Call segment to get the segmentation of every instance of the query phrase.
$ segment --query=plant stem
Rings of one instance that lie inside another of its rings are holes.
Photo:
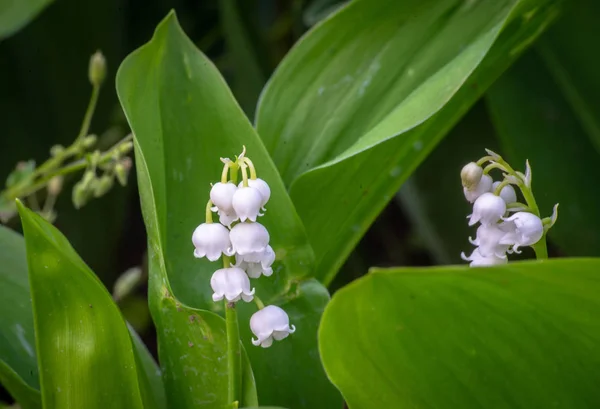
[[[228,377],[228,401],[234,404],[240,401],[241,385],[241,353],[239,333],[239,328],[237,316],[237,312],[235,308],[235,303],[230,303],[225,300],[226,318],[227,342],[227,355]]]
[[[84,169],[88,166],[88,161],[84,158],[75,161],[63,167],[48,173],[36,182],[28,186],[16,186],[4,192],[3,195],[10,200],[21,197],[26,197],[45,187],[50,180],[57,176],[61,176]],[[109,150],[102,154],[98,160],[98,164],[103,164],[109,162],[113,157],[115,151],[119,149],[120,145],[129,141],[132,140],[132,135],[130,134],[117,143]]]
[[[87,136],[90,126],[93,115],[95,111],[99,95],[100,89],[100,85],[94,85],[92,91],[89,103],[86,111],[84,117],[80,130],[75,143],[79,142]]]

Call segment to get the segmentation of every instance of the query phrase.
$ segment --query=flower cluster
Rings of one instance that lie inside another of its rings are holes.
[[[272,265],[275,260],[275,252],[269,244],[270,238],[269,233],[265,227],[256,220],[262,216],[271,193],[269,186],[265,181],[257,177],[254,165],[250,159],[245,156],[245,149],[234,162],[229,159],[221,159],[224,164],[221,181],[212,185],[206,211],[206,222],[199,225],[193,233],[194,256],[198,258],[206,257],[211,262],[223,257],[224,267],[215,271],[209,282],[214,292],[212,297],[215,302],[225,299],[229,308],[233,308],[235,303],[241,300],[247,302],[255,301],[260,308],[250,319],[251,330],[257,338],[252,340],[253,344],[265,348],[272,345],[273,340],[282,340],[295,331],[295,327],[289,324],[289,318],[286,312],[278,306],[272,305],[264,307],[255,295],[255,289],[251,288],[250,279],[258,279],[263,275],[268,277],[273,274]],[[220,223],[213,223],[213,212],[217,212]],[[239,170],[242,174],[242,182],[236,184]],[[233,263],[231,257],[236,257]]]
[[[515,171],[504,159],[494,152],[487,150],[488,154],[476,162],[469,163],[462,168],[461,177],[465,197],[473,206],[473,212],[468,217],[470,226],[479,223],[475,239],[468,239],[476,247],[468,257],[462,252],[461,257],[473,267],[503,264],[508,262],[507,254],[520,253],[520,247],[537,245],[553,225],[557,217],[557,204],[551,217],[541,219],[531,188],[531,169],[528,161],[526,165],[526,174]],[[494,169],[501,170],[503,179],[495,182],[488,173]],[[519,203],[514,186],[518,187],[527,204]],[[486,168],[481,166],[488,162]]]

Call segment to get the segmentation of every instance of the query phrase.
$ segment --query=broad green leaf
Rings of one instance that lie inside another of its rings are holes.
[[[157,309],[161,312],[153,314],[159,337],[159,355],[163,371],[163,376],[168,396],[169,407],[186,408],[196,407],[222,409],[231,404],[227,400],[227,389],[228,381],[226,335],[225,322],[223,318],[211,312],[190,308],[177,302],[166,288],[154,288],[150,291],[162,290],[163,297],[152,296],[159,299]],[[244,390],[242,405],[258,404],[252,370],[245,372],[243,380]],[[244,367],[249,367],[247,358],[244,353]],[[153,278],[151,286],[156,287],[158,282]]]
[[[273,163],[251,125],[235,101],[215,67],[200,53],[179,27],[175,17],[172,13],[158,27],[153,39],[126,59],[118,71],[117,86],[120,100],[135,135],[136,156],[142,206],[149,239],[152,290],[150,294],[151,309],[155,322],[163,321],[162,303],[178,301],[189,308],[222,310],[222,304],[212,302],[209,279],[220,264],[194,259],[191,235],[195,227],[204,221],[204,208],[209,196],[210,183],[219,180],[222,168],[219,157],[232,157],[240,152],[243,144],[256,165],[260,176],[271,185],[271,198],[266,215],[260,220],[269,230],[273,247],[277,255],[274,277],[252,281],[258,294],[265,303],[286,303],[293,299],[304,308],[299,314],[310,321],[306,331],[285,341],[293,345],[293,354],[284,354],[273,349],[272,360],[280,363],[273,371],[268,360],[253,359],[256,348],[249,337],[243,337],[257,381],[258,397],[261,404],[279,404],[296,408],[334,408],[341,405],[340,395],[327,380],[317,354],[316,329],[322,306],[305,300],[327,296],[325,288],[310,287],[309,291],[298,291],[299,283],[308,278],[314,267],[312,250],[308,244],[302,225]],[[300,391],[295,379],[282,376],[300,360],[311,376]],[[167,382],[168,399],[183,399],[170,389]],[[305,398],[300,402],[293,399],[300,393]],[[162,328],[158,333],[161,338],[169,328]],[[254,306],[246,305],[243,313],[248,312]],[[240,323],[243,329],[249,325],[246,320]],[[163,352],[178,356],[179,351]],[[170,290],[168,298],[162,288]]]
[[[600,63],[597,53],[590,52],[600,38],[600,28],[597,23],[597,17],[600,12],[600,3],[593,0],[571,0],[566,4],[564,13],[561,17],[536,44],[536,49],[559,87],[562,91],[565,99],[571,106],[574,114],[598,151],[600,151],[600,106],[597,102],[600,95],[600,78],[597,74]]]
[[[307,34],[285,59],[263,92],[257,115],[257,128],[283,177],[295,205],[304,223],[317,258],[317,278],[326,283],[330,281],[360,237],[401,184],[483,91],[543,29],[556,15],[557,3],[536,0],[524,1],[464,2],[459,0],[401,1],[354,1]]]
[[[31,307],[24,242],[22,236],[0,225],[0,293],[3,301],[0,305],[0,382],[20,405],[25,409],[41,409],[41,398],[39,390],[39,376],[37,366],[34,337],[33,315]]]
[[[125,323],[111,297],[100,281],[78,256],[64,236],[59,231],[36,214],[19,204],[19,208],[25,237],[34,320],[42,399],[44,409],[73,407],[90,408],[104,408],[109,401],[112,408],[143,408],[139,387],[133,345]]]
[[[321,355],[328,374],[347,400],[350,409],[411,408],[453,409],[458,408],[595,408],[600,400],[600,352],[597,347],[600,340],[600,259],[561,259],[552,261],[516,263],[494,268],[444,267],[440,268],[403,268],[374,271],[336,293],[325,311],[319,334]]]
[[[487,101],[500,139],[501,151],[513,166],[523,168],[526,158],[531,162],[533,178],[533,190],[543,216],[550,216],[554,203],[560,203],[558,223],[549,231],[549,237],[566,254],[573,256],[600,256],[600,219],[594,217],[600,205],[600,195],[596,189],[590,188],[589,181],[600,179],[600,170],[597,165],[598,155],[575,111],[565,98],[536,52],[530,52],[515,64],[487,93]]]
[[[53,0],[0,0],[0,40],[13,34],[23,27],[47,6]]]

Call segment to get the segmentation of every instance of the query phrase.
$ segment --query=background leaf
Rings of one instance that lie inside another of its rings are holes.
[[[533,51],[525,55],[504,75],[494,85],[486,95],[491,114],[500,139],[501,151],[514,166],[523,167],[526,159],[530,160],[533,172],[533,189],[543,216],[550,216],[554,203],[560,203],[559,222],[549,232],[549,237],[565,253],[574,256],[591,256],[600,254],[600,236],[596,233],[600,227],[600,220],[592,216],[600,206],[600,195],[597,190],[589,188],[589,181],[600,179],[600,170],[597,165],[598,155],[573,109],[563,95],[537,53]],[[576,166],[572,161],[574,157],[577,161]]]
[[[0,40],[9,36],[24,26],[46,7],[53,0],[2,0],[0,3]]]
[[[263,93],[257,116],[257,128],[281,173],[305,225],[317,258],[317,278],[328,284],[360,237],[407,177],[485,89],[543,29],[557,14],[557,4],[543,1],[465,3],[456,1],[426,2],[356,2],[352,3],[311,31],[286,57]],[[488,52],[503,27],[504,31],[492,49]],[[361,50],[361,57],[356,59],[356,50]],[[343,207],[352,211],[338,211]]]
[[[168,284],[170,297],[190,307],[221,310],[223,305],[212,301],[209,280],[218,264],[195,259],[192,254],[191,234],[196,226],[204,221],[204,208],[208,198],[210,183],[219,179],[222,167],[219,157],[233,157],[245,145],[262,178],[270,184],[272,191],[267,214],[260,221],[269,229],[272,245],[277,254],[274,277],[252,281],[264,303],[296,303],[299,307],[297,313],[306,324],[302,331],[286,340],[292,347],[292,353],[285,349],[272,348],[270,359],[280,365],[274,370],[268,360],[256,358],[258,353],[249,336],[242,339],[250,357],[258,388],[258,397],[261,404],[278,404],[300,408],[341,408],[341,396],[327,380],[318,357],[316,341],[316,329],[322,307],[329,295],[321,285],[299,286],[313,270],[313,255],[298,217],[274,166],[256,133],[233,98],[217,70],[196,48],[183,33],[174,15],[169,15],[159,26],[152,40],[125,60],[118,73],[117,86],[120,99],[136,138],[136,155],[143,210],[149,238],[151,276],[150,301],[154,319],[159,327],[159,338],[170,328],[161,328],[162,303],[167,301],[163,287]],[[301,389],[295,379],[282,375],[301,360],[308,377]],[[246,317],[255,310],[250,304],[239,308]],[[178,399],[175,392],[167,388],[170,399]],[[243,329],[248,326],[248,320],[240,322]],[[300,393],[305,398],[299,402],[295,400]],[[305,301],[320,298],[320,302]]]
[[[462,408],[540,408],[544,407],[595,408],[600,400],[600,355],[597,346],[600,341],[600,301],[597,296],[600,289],[600,259],[563,259],[540,262],[515,263],[490,269],[472,269],[468,267],[404,268],[377,270],[336,293],[325,311],[320,331],[320,351],[330,379],[340,388],[351,409],[395,407]]]
[[[25,253],[25,248],[22,236],[0,225],[0,289],[3,302],[0,305],[0,382],[21,405],[25,409],[41,409],[41,397],[39,391],[39,382],[34,337],[33,316],[31,308]]]
[[[19,205],[19,210],[26,238],[27,258],[29,266],[29,276],[33,306],[42,399],[45,409],[71,407],[104,408],[108,400],[113,408],[143,408],[140,394],[132,343],[118,308],[100,281],[77,255],[63,235],[38,215]]]

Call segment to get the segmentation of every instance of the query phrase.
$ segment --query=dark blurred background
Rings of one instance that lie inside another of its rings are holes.
[[[267,0],[238,1],[194,0],[57,0],[24,29],[0,43],[0,118],[2,136],[0,140],[0,178],[4,179],[20,160],[35,159],[39,164],[48,157],[50,147],[55,144],[68,145],[76,136],[92,90],[86,74],[89,56],[99,48],[108,60],[108,73],[90,132],[100,135],[100,147],[107,147],[127,134],[128,128],[115,94],[114,79],[117,68],[125,56],[150,39],[157,24],[172,8],[176,10],[182,26],[198,47],[214,61],[224,75],[251,120],[260,90],[279,62],[298,38],[312,25],[338,6],[337,1]],[[470,210],[462,194],[459,172],[463,164],[484,155],[483,147],[496,149],[493,129],[484,103],[479,103],[466,116],[390,202],[359,244],[332,285],[332,291],[366,273],[370,266],[447,264],[460,262],[460,251],[470,249],[467,238],[470,233],[464,218]],[[55,223],[66,235],[83,258],[110,289],[121,274],[129,268],[144,265],[146,242],[134,171],[126,188],[116,187],[106,196],[92,201],[78,211],[72,205],[69,185],[78,180],[77,176],[68,181],[57,205],[58,218]],[[145,299],[145,288],[142,284],[135,293],[120,302],[125,315],[142,334],[152,349],[154,341]],[[18,220],[13,218],[9,225],[19,230]]]

